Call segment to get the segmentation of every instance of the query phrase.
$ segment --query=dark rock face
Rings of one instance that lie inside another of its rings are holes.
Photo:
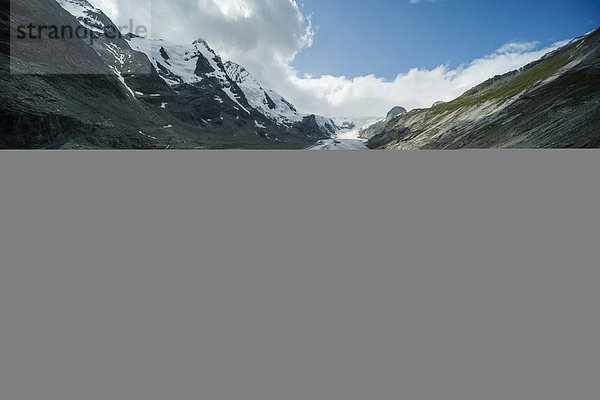
[[[268,106],[270,109],[274,109],[276,108],[276,104],[274,102],[268,94],[265,94],[265,95],[267,102]]]
[[[317,116],[313,114],[307,116],[300,122],[295,125],[293,128],[299,130],[303,137],[311,138],[309,140],[315,141],[323,139],[329,139],[335,132],[336,127],[332,126],[326,122],[324,127],[317,122]]]
[[[145,54],[131,49],[126,37],[112,42],[109,50],[103,37],[92,44],[83,40],[74,44],[78,52],[70,56],[75,65],[98,66],[98,74],[58,74],[46,75],[33,71],[26,75],[10,75],[9,70],[9,35],[16,32],[16,25],[10,22],[10,9],[3,6],[0,10],[0,67],[0,148],[92,148],[147,149],[184,148],[303,148],[314,142],[314,137],[322,138],[323,134],[318,135],[306,128],[307,134],[297,127],[283,129],[249,106],[242,91],[234,82],[208,77],[193,85],[182,84],[170,87],[149,60]],[[54,0],[13,0],[14,10],[24,10],[22,14],[42,16],[48,23],[75,26],[86,21],[78,21]],[[215,70],[206,58],[199,57],[196,67],[199,74],[209,74]],[[160,53],[162,72],[168,71],[170,56],[164,48]],[[238,100],[234,101],[223,92],[224,85]],[[215,55],[215,64],[222,69],[222,61]],[[112,23],[101,14],[103,26]],[[13,61],[22,62],[17,56]],[[120,64],[119,59],[129,60]]]
[[[359,137],[366,139],[370,139],[375,136],[381,133],[385,128],[388,123],[398,116],[406,114],[407,110],[401,106],[396,106],[390,110],[387,114],[385,119],[377,122],[370,126],[360,130]]]
[[[200,75],[215,72],[214,68],[210,65],[209,61],[201,55],[198,58],[198,63],[197,61],[195,73],[198,75]]]
[[[396,106],[389,111],[386,116],[386,119],[390,119],[394,118],[399,115],[404,114],[408,111],[403,107],[401,106]]]
[[[0,148],[49,148],[58,147],[62,144],[67,142],[69,136],[81,128],[81,123],[69,117],[58,115],[45,114],[41,115],[25,114],[16,114],[10,113],[7,109],[0,111],[0,131],[4,133],[0,137]]]
[[[305,136],[310,138],[314,140],[327,139],[330,135],[323,134],[323,131],[317,121],[317,117],[315,115],[311,115],[304,118],[303,121],[298,124],[298,128],[301,133]],[[335,127],[329,127],[334,133]]]
[[[438,101],[434,103],[433,103],[432,107],[435,107],[439,105],[445,104],[445,102],[443,101]]]
[[[167,54],[165,49],[163,48],[165,47],[161,47],[160,49],[160,53],[164,60],[167,61],[170,59],[169,55]]]
[[[343,123],[338,126],[341,130],[350,130],[356,128],[356,124],[355,123],[351,121],[348,121]]]

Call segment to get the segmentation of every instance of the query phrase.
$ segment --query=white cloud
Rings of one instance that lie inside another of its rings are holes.
[[[344,77],[324,76],[317,78],[300,77],[291,70],[286,89],[300,108],[315,112],[323,112],[335,115],[383,115],[395,105],[402,105],[408,109],[428,107],[437,100],[450,101],[474,86],[493,76],[511,71],[539,58],[556,47],[539,50],[522,51],[523,46],[511,46],[511,48],[500,49],[493,54],[453,69],[443,64],[432,70],[415,68],[406,73],[400,74],[392,82],[372,75],[349,79]]]
[[[143,5],[152,4],[152,36],[176,42],[190,42],[201,36],[226,60],[233,60],[245,66],[265,86],[278,91],[296,105],[303,112],[345,116],[382,116],[395,105],[401,105],[409,109],[427,107],[437,100],[449,101],[472,87],[493,76],[516,69],[536,59],[560,45],[556,44],[548,48],[536,50],[538,42],[508,43],[492,54],[453,69],[445,64],[431,70],[416,68],[400,74],[392,81],[371,75],[350,78],[326,75],[318,77],[300,74],[291,67],[290,63],[301,50],[311,46],[314,34],[309,15],[305,16],[295,0],[130,0],[126,2],[111,0],[90,0],[99,6],[102,2],[110,16],[118,15],[120,21],[127,22],[132,14],[136,16],[136,23],[148,24],[148,6],[144,9]]]
[[[497,53],[507,53],[524,52],[532,50],[536,48],[540,43],[536,41],[531,42],[511,42],[504,45],[499,49],[498,48]]]
[[[119,8],[115,1],[113,0],[92,0],[92,2],[96,7],[101,9],[102,10],[108,15],[110,15],[112,19],[113,18],[117,19],[119,16]]]

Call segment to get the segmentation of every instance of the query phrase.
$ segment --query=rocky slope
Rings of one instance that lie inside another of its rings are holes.
[[[450,103],[439,103],[430,109],[414,110],[373,126],[361,132],[361,136],[369,140],[368,147],[376,149],[449,149],[472,148],[581,148],[600,147],[600,28],[545,56],[541,59],[519,70],[495,77],[470,90]]]
[[[85,0],[13,0],[11,15],[7,4],[1,9],[0,22],[2,36],[0,86],[0,148],[302,148],[321,139],[330,137],[332,132],[319,125],[317,117],[302,116],[292,124],[281,124],[276,118],[251,104],[238,84],[231,78],[219,56],[201,39],[189,46],[146,40],[132,35],[106,34],[114,25],[106,15]],[[22,47],[10,57],[9,38],[14,39],[18,33],[17,26],[32,24],[83,27],[96,33],[98,37],[92,41],[76,38],[66,41],[10,41]]]
[[[382,132],[385,128],[388,123],[398,116],[406,113],[407,111],[404,107],[400,106],[396,106],[391,109],[387,114],[385,119],[378,120],[371,124],[367,126],[362,127],[359,131],[359,137],[366,139],[370,138]]]
[[[78,22],[57,3],[49,0],[15,0],[10,3],[11,11],[5,2],[0,11],[0,16],[3,46],[0,50],[0,63],[2,67],[0,74],[0,148],[75,147],[156,148],[156,144],[138,132],[150,125],[155,126],[167,125],[165,121],[142,104],[131,98],[117,76],[88,42],[82,40],[56,41],[49,47],[47,39],[40,44],[30,41],[14,41],[13,49],[9,48],[9,40],[13,39],[18,25],[31,23],[61,26],[78,26]],[[127,115],[121,112],[124,108],[129,109]],[[12,49],[12,58],[8,58]]]

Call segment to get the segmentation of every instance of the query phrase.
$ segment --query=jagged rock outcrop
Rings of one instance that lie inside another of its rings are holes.
[[[380,133],[387,123],[397,117],[401,115],[406,114],[407,110],[401,106],[396,106],[391,109],[387,114],[385,119],[380,120],[371,125],[364,127],[359,130],[359,136],[362,138],[367,139],[372,137]]]
[[[390,119],[394,118],[399,115],[405,114],[407,111],[404,107],[400,106],[396,106],[389,111],[386,116],[386,119]]]

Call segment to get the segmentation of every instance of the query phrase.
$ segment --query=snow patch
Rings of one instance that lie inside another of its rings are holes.
[[[222,89],[225,94],[229,97],[244,111],[249,114],[251,114],[250,110],[249,112],[244,106],[243,107],[235,95],[231,90],[229,87],[223,87]]]
[[[103,34],[105,26],[96,16],[104,16],[103,12],[100,9],[96,8],[86,0],[56,0],[60,6],[72,15],[85,27],[92,31]]]
[[[125,88],[126,88],[133,98],[135,98],[135,94],[133,90],[127,85],[125,79],[117,68],[113,66],[110,66],[110,67],[113,71],[119,80]]]
[[[113,43],[105,43],[105,46],[108,51],[114,56],[116,63],[121,67],[123,67],[125,63],[125,54],[121,53],[119,48]]]
[[[193,46],[182,45],[168,42],[163,40],[146,39],[139,37],[133,37],[127,39],[132,49],[146,54],[163,79],[171,86],[184,83],[191,84],[199,82],[203,79],[195,74],[197,59]],[[166,55],[168,59],[162,56]]]
[[[140,136],[141,135],[149,138],[155,140],[157,140],[157,138],[153,136],[146,134],[141,130],[139,132]]]

